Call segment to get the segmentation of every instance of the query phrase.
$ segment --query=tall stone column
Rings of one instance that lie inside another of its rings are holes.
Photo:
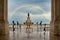
[[[54,40],[60,40],[60,0],[55,0],[55,17],[54,28]]]
[[[52,0],[52,19],[50,31],[50,40],[60,40],[60,0]]]
[[[55,15],[55,0],[51,0],[51,21],[50,32],[50,40],[54,40],[54,27]]]
[[[9,31],[8,33],[9,29],[8,31],[9,27],[8,29],[8,23],[7,16],[8,18],[7,13],[8,15],[7,10],[7,0],[0,0],[0,40],[7,40],[8,38]]]
[[[56,0],[55,9],[56,10],[55,13],[55,24],[54,22],[55,26],[55,32],[54,30],[55,34],[60,35],[60,0]]]

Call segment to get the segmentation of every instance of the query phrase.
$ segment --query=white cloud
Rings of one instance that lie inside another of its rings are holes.
[[[42,14],[42,16],[46,17],[47,19],[51,20],[51,12],[46,13]]]
[[[34,15],[30,14],[31,17],[35,18],[39,18],[44,17],[48,19],[49,20],[51,20],[51,12],[46,12],[48,13],[44,13],[39,15]]]

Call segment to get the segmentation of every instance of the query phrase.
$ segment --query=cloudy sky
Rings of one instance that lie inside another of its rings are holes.
[[[29,12],[30,16],[30,20],[31,18],[32,22],[36,23],[37,22],[43,21],[41,22],[49,24],[51,20],[51,0],[8,0],[8,22],[11,23],[12,23],[13,19],[16,23],[16,21],[19,21],[19,23],[24,23],[26,21],[28,12]]]

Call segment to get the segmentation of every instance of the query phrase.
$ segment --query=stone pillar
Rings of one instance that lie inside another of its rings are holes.
[[[50,40],[60,40],[60,0],[52,0],[52,18],[50,31]]]
[[[54,28],[54,40],[60,40],[60,0],[55,0],[55,17]]]
[[[50,40],[54,40],[54,27],[55,15],[55,0],[51,0],[51,21],[50,32]]]
[[[55,26],[55,32],[54,30],[55,34],[60,35],[60,0],[56,0],[55,9],[56,10],[55,13],[55,24],[54,22]]]
[[[8,28],[9,30],[8,25],[8,23],[7,16],[8,18],[7,13],[7,7],[8,9],[7,4],[7,0],[0,0],[0,40],[8,40],[8,34],[9,34],[8,30],[9,32]]]

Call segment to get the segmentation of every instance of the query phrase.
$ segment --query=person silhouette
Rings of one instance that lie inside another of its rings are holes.
[[[17,20],[17,30],[18,28],[19,22]]]
[[[36,23],[37,25],[37,33],[39,31],[38,28],[38,22]]]
[[[42,26],[42,20],[40,23],[40,26]]]
[[[13,31],[15,31],[15,27],[14,26],[15,26],[15,22],[13,21],[12,20],[13,25]]]
[[[38,27],[38,22],[36,23],[37,25]]]
[[[20,33],[21,31],[21,24],[19,25],[20,29]]]
[[[42,24],[42,20],[40,23],[40,32],[41,30]]]
[[[45,28],[44,26],[44,30],[46,33],[46,24],[44,24]]]
[[[43,25],[45,26],[43,30],[44,30],[44,38],[45,40],[45,36],[46,28],[46,24]]]

